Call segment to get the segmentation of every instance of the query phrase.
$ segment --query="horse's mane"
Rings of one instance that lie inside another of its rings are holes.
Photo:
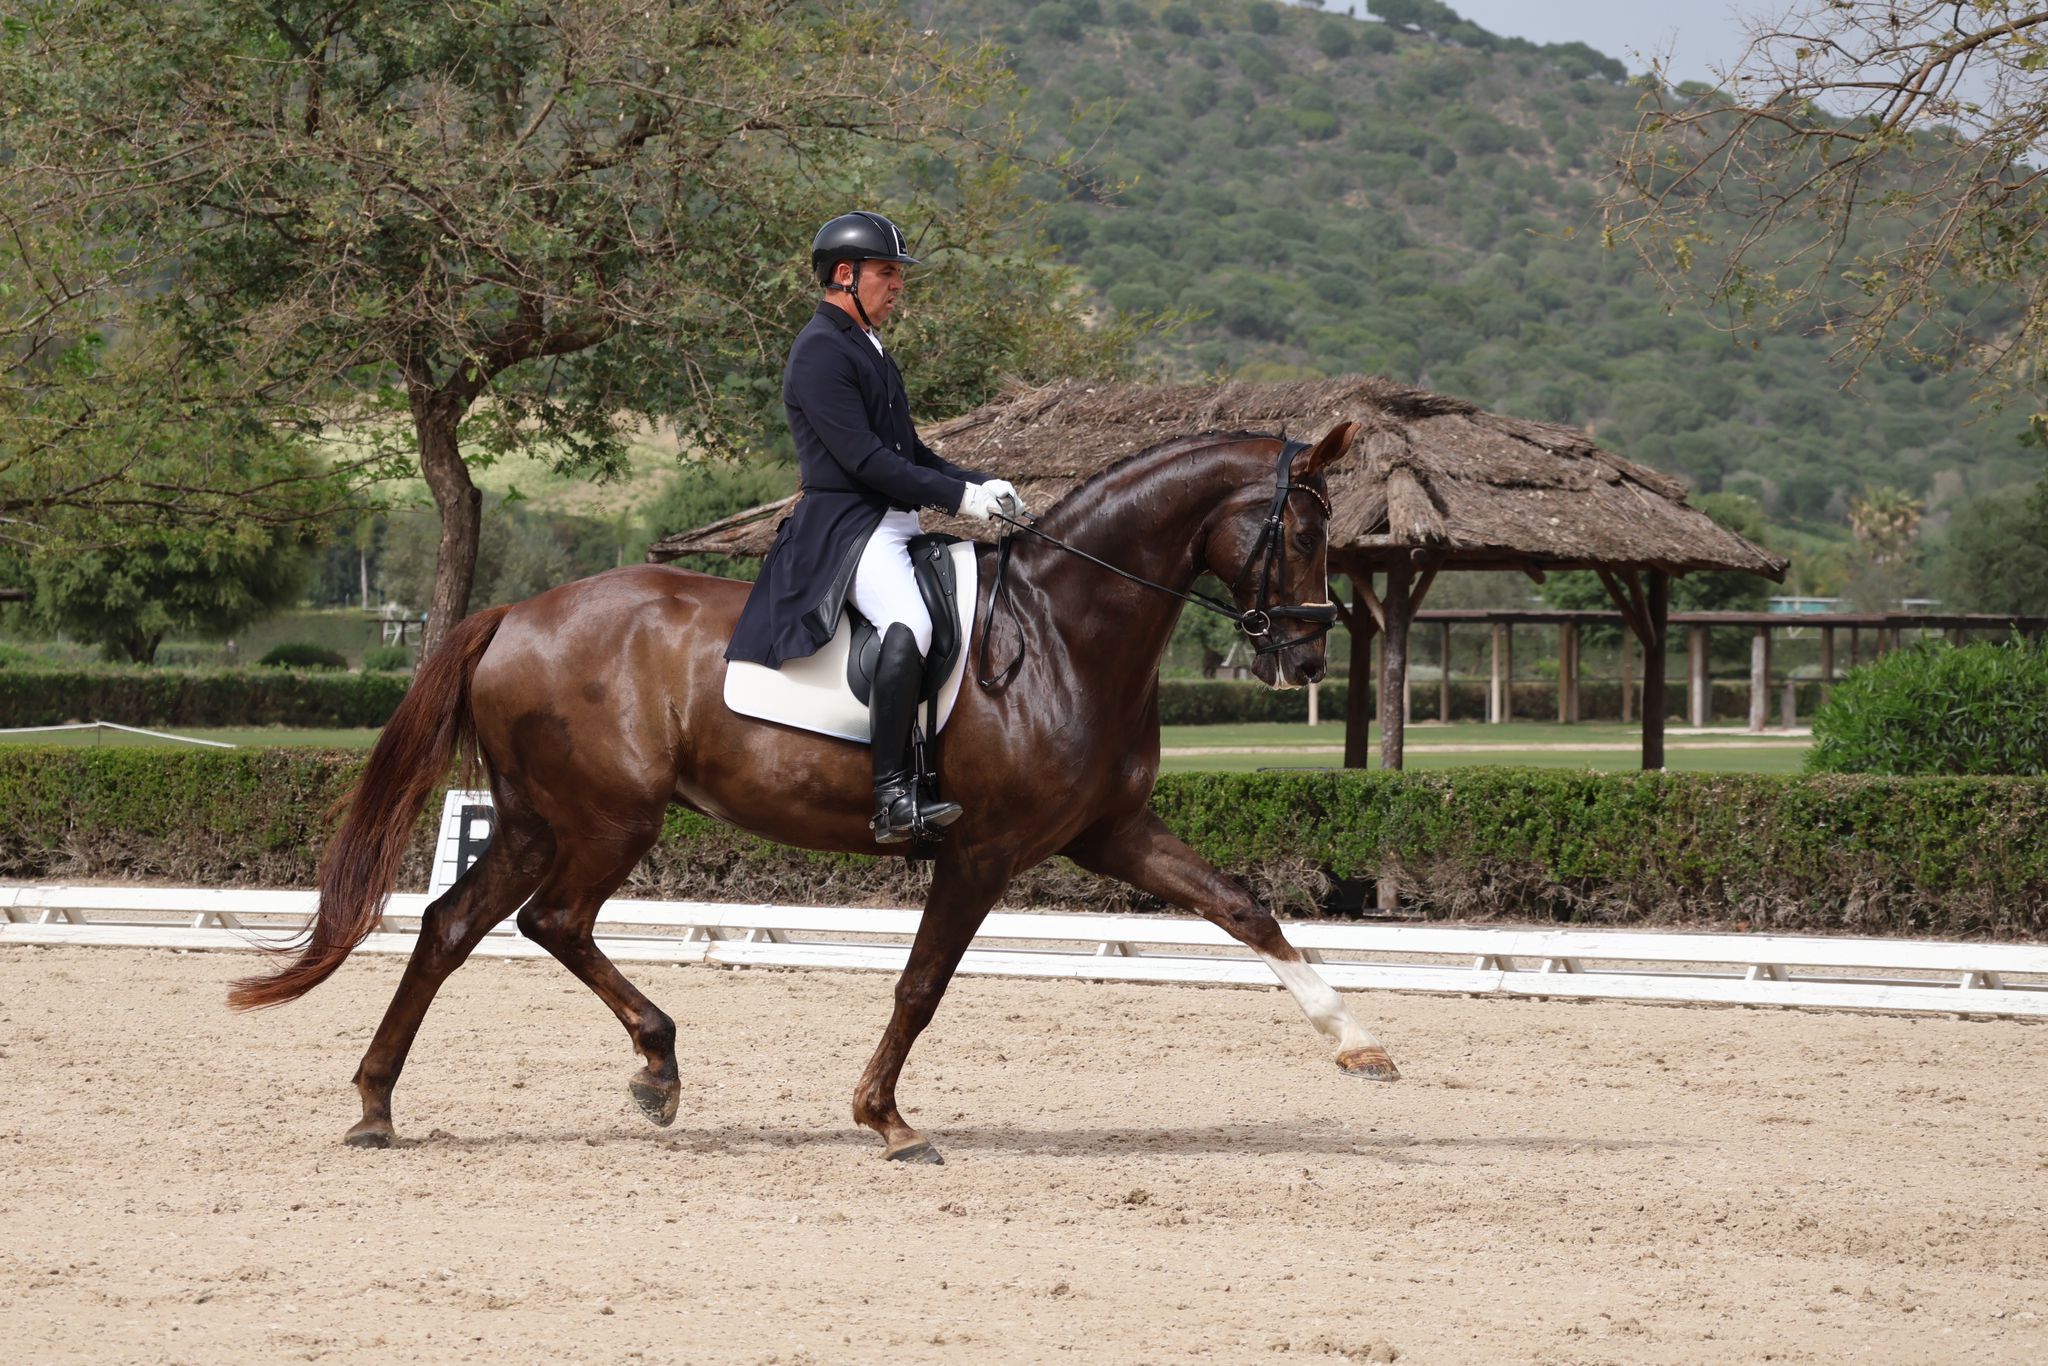
[[[1230,444],[1246,440],[1279,440],[1274,434],[1239,430],[1235,431],[1215,431],[1170,437],[1122,458],[1091,475],[1072,488],[1049,507],[1040,516],[1052,516],[1131,465],[1177,448]]]

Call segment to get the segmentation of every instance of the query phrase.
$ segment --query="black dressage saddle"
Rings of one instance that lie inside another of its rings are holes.
[[[960,538],[940,533],[925,533],[906,542],[921,596],[933,625],[932,644],[927,656],[919,701],[935,704],[940,689],[951,674],[962,650],[956,605],[957,581],[951,548]],[[868,703],[880,646],[880,632],[848,602],[846,609],[851,627],[847,680],[851,691],[862,704]]]

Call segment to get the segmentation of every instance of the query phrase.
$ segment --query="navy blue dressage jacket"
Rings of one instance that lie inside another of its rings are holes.
[[[785,367],[783,394],[799,466],[801,497],[782,523],[724,657],[771,666],[816,653],[834,634],[862,549],[887,510],[930,507],[957,512],[967,482],[983,483],[987,476],[951,465],[925,445],[913,429],[904,381],[893,359],[879,352],[852,315],[823,302],[794,341]]]

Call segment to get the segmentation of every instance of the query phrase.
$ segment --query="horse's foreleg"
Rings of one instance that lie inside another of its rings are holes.
[[[1357,1022],[1342,999],[1286,939],[1276,919],[1241,886],[1199,857],[1147,810],[1113,827],[1090,832],[1061,852],[1087,870],[1114,877],[1200,915],[1257,952],[1317,1029],[1337,1043],[1337,1065],[1349,1075],[1391,1081],[1400,1075],[1383,1046]]]
[[[675,1051],[676,1030],[672,1019],[633,985],[594,943],[594,922],[606,899],[622,884],[654,841],[659,828],[658,818],[644,832],[601,838],[564,838],[548,878],[518,915],[520,931],[541,945],[599,997],[623,1024],[644,1065],[628,1084],[635,1103],[652,1122],[665,1127],[674,1121],[679,1106],[681,1089]]]
[[[502,812],[495,836],[469,872],[424,911],[418,939],[398,987],[354,1077],[363,1107],[362,1119],[344,1137],[350,1146],[384,1148],[395,1142],[390,1097],[421,1023],[440,985],[468,956],[491,928],[504,920],[541,881],[553,852],[545,828],[507,812]]]
[[[856,1089],[853,1104],[854,1121],[875,1130],[885,1142],[885,1159],[914,1162],[941,1163],[937,1149],[903,1119],[896,1105],[896,1084],[911,1046],[929,1022],[971,940],[1007,882],[1007,874],[964,867],[941,857],[905,969],[898,980],[891,1020]]]

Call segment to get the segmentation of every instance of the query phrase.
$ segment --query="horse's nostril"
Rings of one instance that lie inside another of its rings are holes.
[[[1316,659],[1303,664],[1300,668],[1303,683],[1319,683],[1326,675],[1326,661],[1322,659]]]

